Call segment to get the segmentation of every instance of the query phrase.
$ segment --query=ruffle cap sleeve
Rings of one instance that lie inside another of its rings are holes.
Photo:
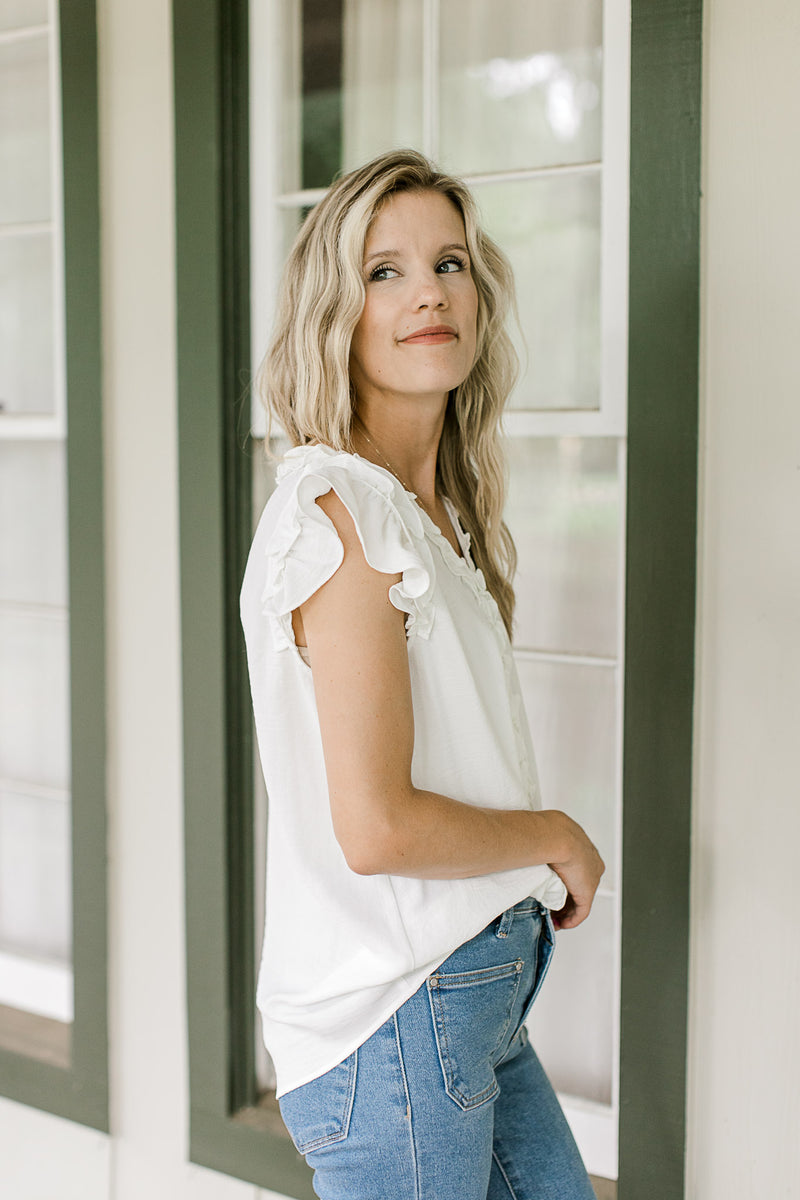
[[[434,566],[420,516],[412,498],[389,473],[362,458],[321,445],[297,447],[286,454],[277,472],[277,487],[270,502],[277,510],[266,544],[266,580],[261,599],[263,613],[270,619],[274,642],[278,650],[294,644],[291,614],[334,574],[343,560],[343,547],[333,523],[315,501],[333,489],[346,506],[354,522],[368,564],[382,573],[403,575],[400,581],[389,589],[389,599],[396,608],[406,613],[406,633],[428,638],[433,622]]]

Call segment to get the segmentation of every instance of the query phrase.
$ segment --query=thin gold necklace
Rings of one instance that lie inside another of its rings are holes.
[[[405,482],[371,438],[363,422],[356,412],[353,419],[358,423],[361,433],[365,440],[377,454],[389,471],[401,484],[405,490],[411,494],[429,517],[434,524],[438,526],[434,518],[428,511],[427,507],[421,499]],[[459,542],[459,547],[453,547],[458,555],[463,557]]]
[[[369,435],[363,422],[358,414],[354,412],[354,417],[358,424],[362,435],[364,439],[375,452],[392,475],[394,475],[401,484],[405,490],[415,496],[416,494],[413,489],[409,487],[393,466],[389,462],[385,456]]]

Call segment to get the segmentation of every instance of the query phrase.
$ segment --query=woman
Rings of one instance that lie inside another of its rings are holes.
[[[287,264],[276,332],[261,375],[266,403],[293,441],[256,534],[243,586],[242,609],[259,745],[270,802],[266,929],[258,997],[285,1124],[315,1172],[314,1188],[323,1200],[498,1200],[502,1197],[587,1200],[594,1195],[558,1103],[527,1039],[523,1023],[553,951],[553,924],[572,929],[587,917],[604,865],[584,831],[562,812],[541,810],[533,756],[511,650],[513,543],[502,521],[503,469],[497,427],[513,378],[513,352],[503,325],[513,289],[507,260],[479,228],[468,190],[412,151],[391,152],[339,180],[305,222]]]

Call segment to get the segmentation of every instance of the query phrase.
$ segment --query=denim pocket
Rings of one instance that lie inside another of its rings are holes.
[[[303,1154],[345,1139],[348,1133],[355,1092],[358,1052],[356,1051],[339,1064],[321,1076],[283,1095],[279,1100],[281,1115],[296,1147]]]
[[[524,963],[519,959],[502,965],[456,974],[448,974],[438,971],[429,977],[427,984],[437,1046],[447,1094],[463,1110],[472,1109],[493,1099],[499,1092],[494,1069],[505,1048],[506,1037],[510,1027]]]

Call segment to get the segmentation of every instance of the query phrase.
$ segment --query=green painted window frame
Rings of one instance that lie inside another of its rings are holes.
[[[104,576],[98,124],[96,15],[93,0],[64,0],[59,6],[62,118],[66,341],[66,378],[68,402],[67,460],[70,624],[70,692],[72,776],[71,811],[74,1007],[68,1067],[48,1060],[45,1046],[40,1054],[0,1049],[0,1093],[14,1100],[107,1132],[108,1127],[107,940]]]
[[[252,732],[244,652],[238,617],[238,589],[250,541],[248,167],[248,56],[246,0],[174,0],[177,289],[186,846],[187,961],[190,1074],[191,1160],[302,1200],[312,1200],[310,1173],[270,1114],[256,1108],[254,1017]],[[658,1194],[660,1200],[684,1197],[690,828],[695,601],[699,300],[699,223],[702,0],[632,0],[632,70],[626,674],[624,777],[620,1157],[618,1200]]]

